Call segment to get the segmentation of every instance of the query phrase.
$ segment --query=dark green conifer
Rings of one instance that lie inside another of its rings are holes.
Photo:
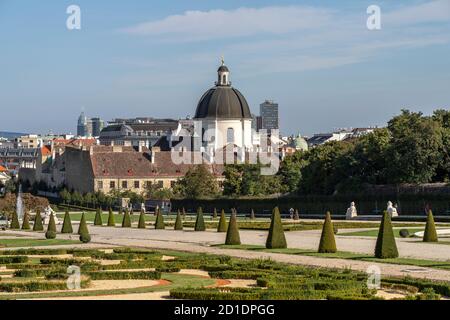
[[[278,207],[274,208],[274,209],[272,214],[268,237],[266,243],[266,248],[270,249],[287,248],[287,243],[286,241],[280,213]]]
[[[230,221],[228,227],[225,244],[228,245],[239,245],[241,244],[239,231],[237,223],[237,221],[236,212],[231,215]]]
[[[222,233],[227,232],[228,228],[227,224],[226,217],[224,209],[222,209],[220,218],[218,226],[217,232]]]
[[[175,228],[174,229],[179,231],[183,230],[183,224],[181,214],[179,209],[177,215],[175,225]]]
[[[319,247],[318,252],[321,253],[333,253],[337,252],[336,244],[334,234],[334,230],[330,212],[327,212],[324,224],[323,223],[322,235],[321,235]]]
[[[41,214],[39,209],[37,209],[33,227],[33,231],[44,231],[44,229]]]
[[[399,254],[397,248],[391,222],[391,218],[387,211],[385,211],[382,218],[376,243],[375,252],[375,257],[383,259],[392,258],[397,258]]]
[[[112,208],[109,208],[108,222],[108,226],[111,227],[115,227],[115,223],[114,214]]]
[[[103,222],[102,221],[102,211],[99,207],[96,212],[94,223],[95,226],[102,226]]]
[[[195,231],[205,231],[206,229],[203,215],[203,211],[201,207],[199,207],[197,212],[197,216],[195,226]]]
[[[432,210],[429,210],[427,217],[427,219],[423,238],[423,242],[438,242],[438,237],[436,229],[433,215]]]
[[[71,219],[70,214],[68,210],[66,210],[65,214],[62,228],[61,233],[64,234],[71,234],[73,233],[73,229]]]

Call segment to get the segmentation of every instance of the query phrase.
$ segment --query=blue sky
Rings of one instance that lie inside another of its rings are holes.
[[[246,97],[254,113],[259,113],[259,104],[266,99],[273,99],[280,104],[282,134],[298,133],[307,134],[330,131],[334,128],[381,125],[404,108],[430,113],[435,108],[450,108],[450,0],[320,1],[228,1],[172,0],[164,1],[48,0],[39,2],[28,0],[0,0],[0,131],[46,132],[75,132],[77,118],[83,107],[88,116],[99,116],[107,120],[117,117],[149,116],[179,118],[194,114],[199,97],[215,82],[217,66],[222,53],[232,73],[232,82]],[[82,15],[82,30],[69,32],[66,27],[66,8],[72,4],[80,5]],[[366,29],[367,7],[372,4],[380,5],[382,12],[382,30],[370,31]]]

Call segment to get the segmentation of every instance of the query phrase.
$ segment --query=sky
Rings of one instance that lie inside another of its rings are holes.
[[[316,1],[270,0],[227,1],[205,0],[128,1],[108,0],[48,0],[44,1],[20,0],[0,0],[0,131],[36,133],[75,133],[77,118],[83,109],[87,116],[109,120],[120,117],[146,116],[160,118],[183,118],[194,114],[199,99],[206,90],[213,86],[222,54],[231,72],[232,85],[240,90],[248,100],[252,113],[259,114],[259,104],[268,99],[279,102],[281,133],[309,135],[345,127],[384,126],[388,120],[405,108],[427,114],[438,108],[450,109],[450,0],[352,0],[320,0]],[[81,8],[81,30],[67,30],[67,7],[74,4]],[[381,8],[381,30],[368,30],[366,22],[369,17],[367,9],[372,4]]]

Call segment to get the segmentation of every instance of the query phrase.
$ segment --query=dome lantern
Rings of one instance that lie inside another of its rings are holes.
[[[229,77],[230,73],[228,68],[226,67],[224,62],[224,58],[222,57],[221,61],[221,65],[218,70],[218,81],[216,82],[216,86],[231,86],[230,78]]]

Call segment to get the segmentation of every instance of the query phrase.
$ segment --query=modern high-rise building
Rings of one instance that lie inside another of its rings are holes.
[[[105,125],[104,121],[102,119],[98,118],[87,118],[84,112],[82,112],[79,117],[78,119],[77,130],[77,136],[82,137],[98,137],[103,129]]]
[[[279,130],[279,105],[273,101],[266,100],[265,102],[260,105],[260,116],[262,119],[262,129],[271,130]]]

